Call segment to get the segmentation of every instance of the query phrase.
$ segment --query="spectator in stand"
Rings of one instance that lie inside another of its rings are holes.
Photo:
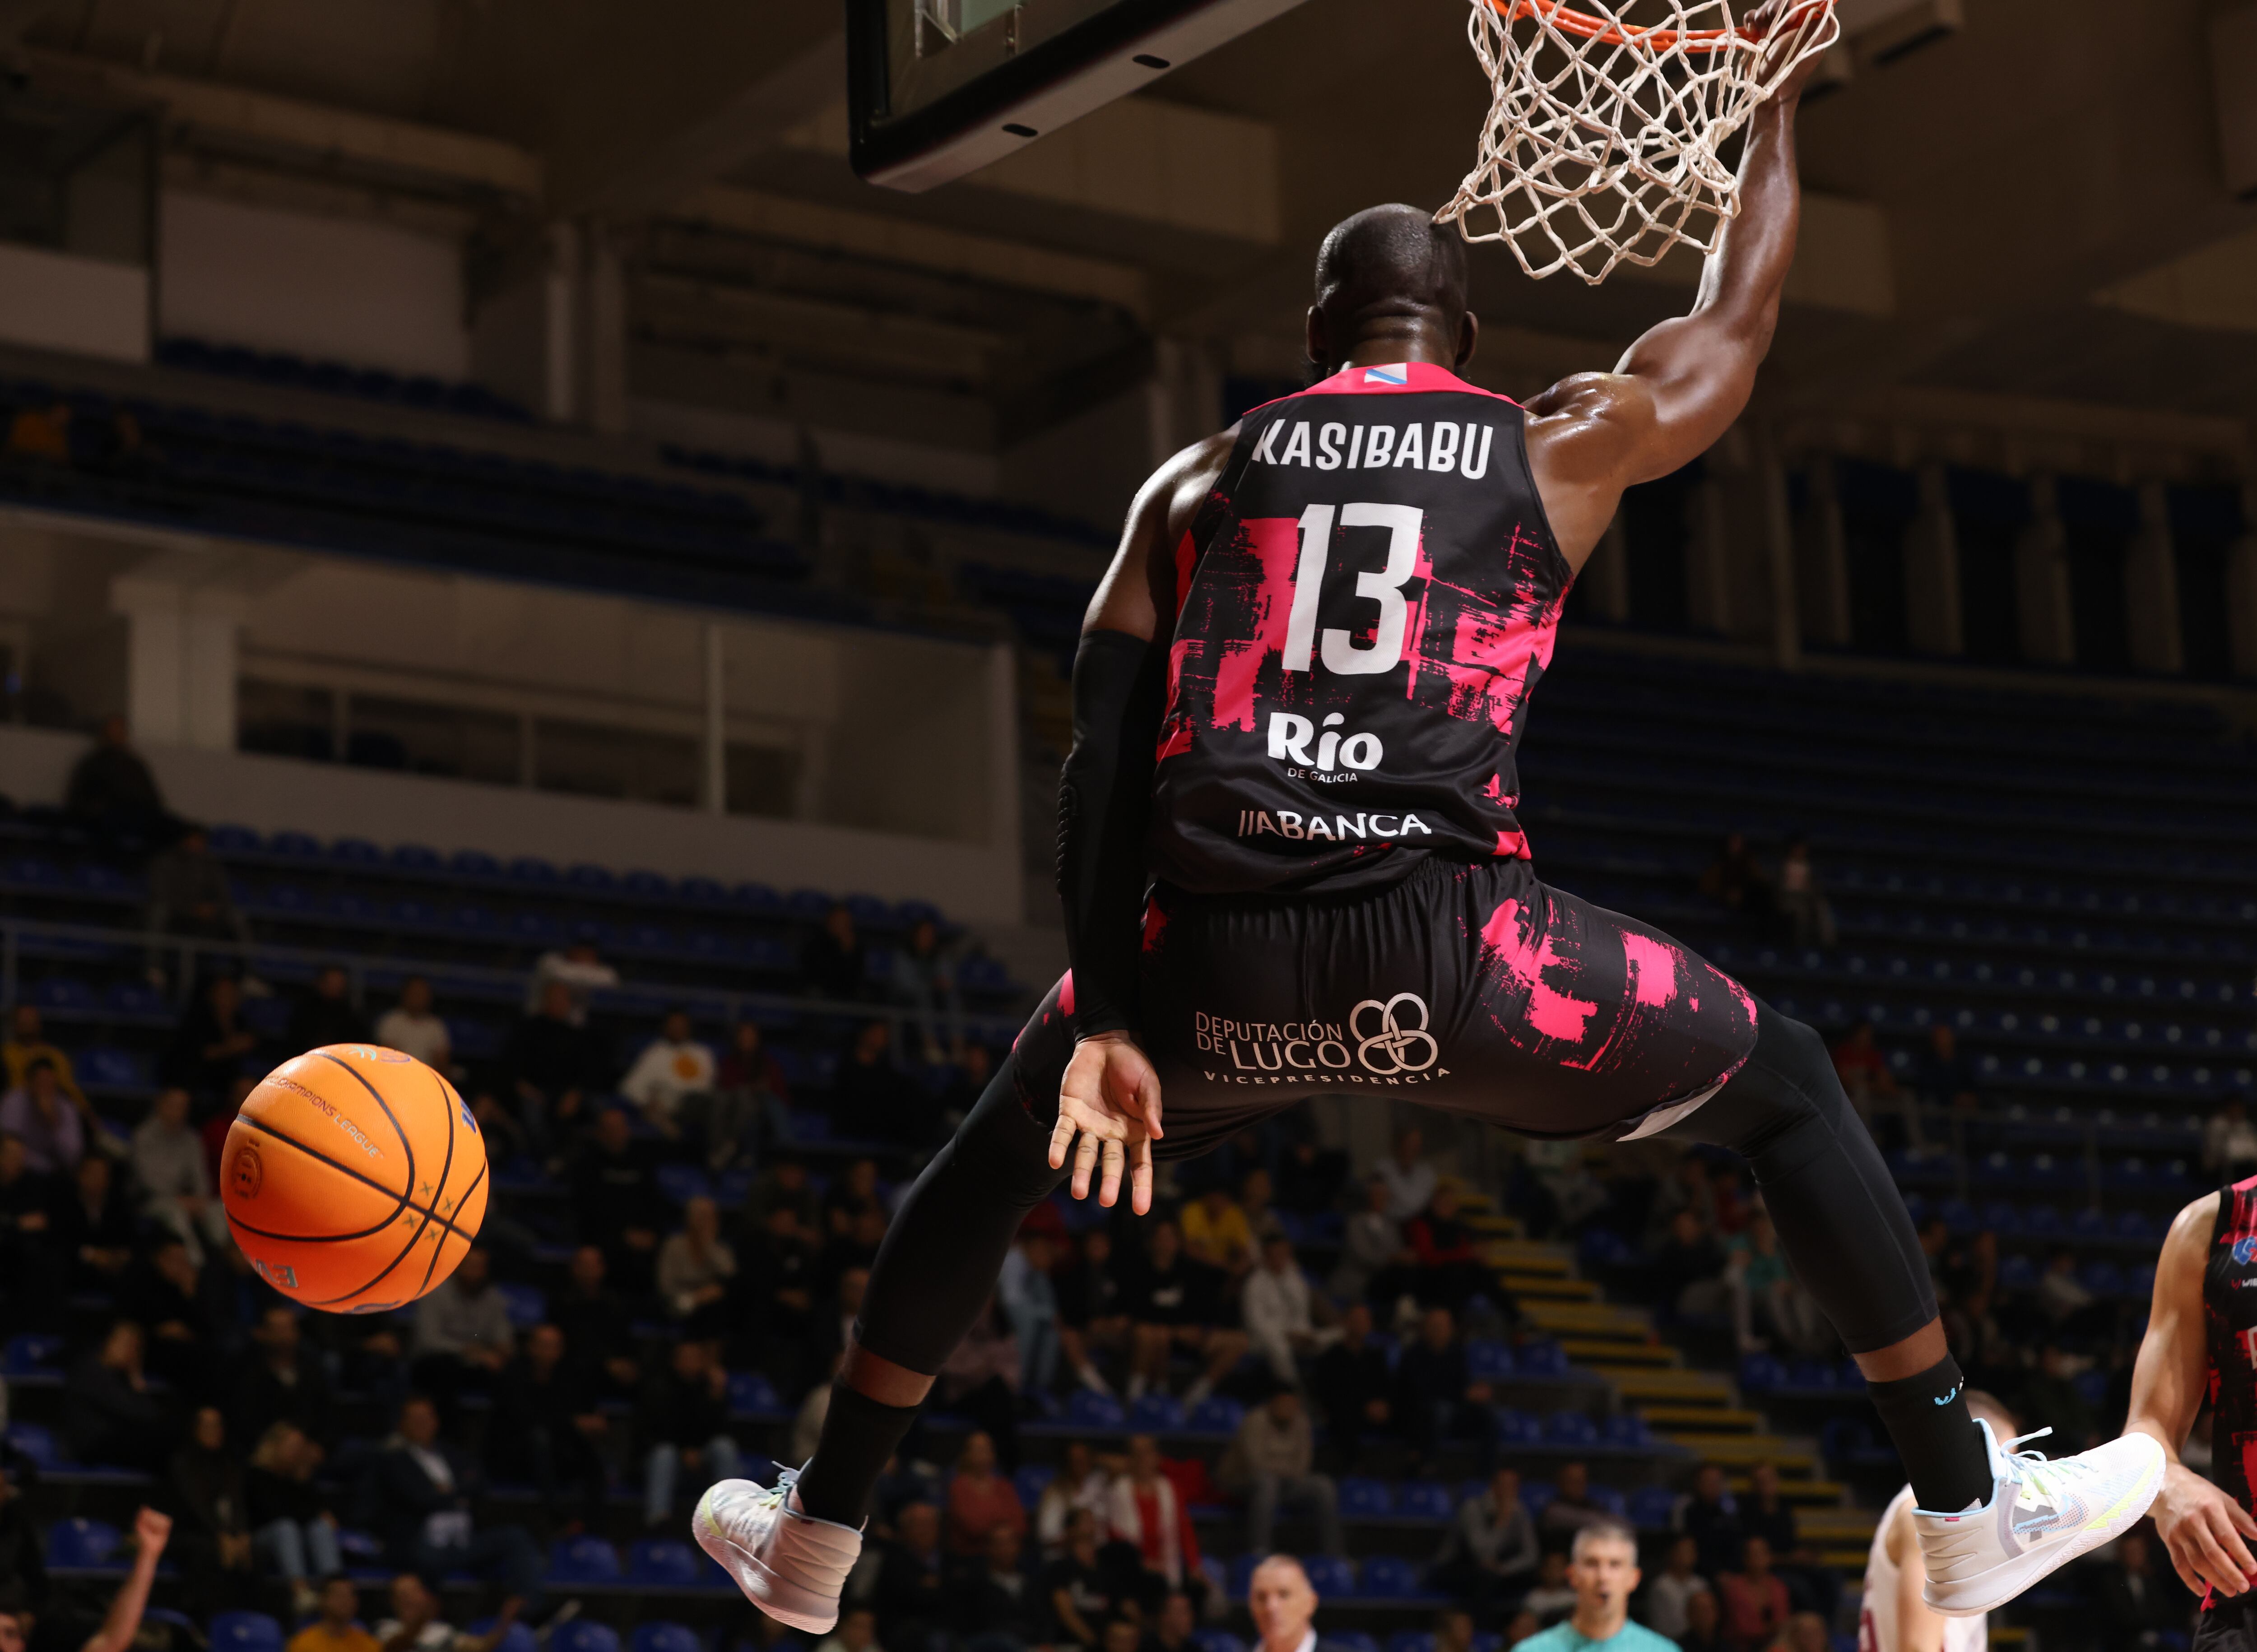
[[[1249,1550],[1257,1555],[1270,1551],[1277,1511],[1281,1505],[1305,1509],[1320,1525],[1321,1553],[1344,1557],[1336,1485],[1330,1476],[1314,1471],[1314,1434],[1296,1388],[1282,1386],[1244,1415],[1220,1466],[1219,1478],[1225,1490],[1243,1500],[1247,1507]]]
[[[1114,1483],[1107,1511],[1107,1528],[1112,1539],[1135,1546],[1145,1571],[1164,1578],[1170,1588],[1185,1588],[1186,1578],[1199,1575],[1199,1550],[1188,1513],[1171,1481],[1161,1471],[1161,1458],[1155,1438],[1141,1434],[1129,1438],[1128,1468]]]
[[[2115,1544],[2115,1564],[2100,1573],[2098,1594],[2099,1617],[2105,1629],[2104,1644],[2111,1648],[2155,1648],[2179,1644],[2186,1634],[2189,1613],[2187,1598],[2174,1586],[2171,1577],[2155,1564],[2152,1530],[2143,1523],[2125,1533]]]
[[[1814,863],[1808,837],[1798,833],[1786,840],[1779,874],[1776,903],[1787,937],[1795,946],[1832,949],[1838,942],[1838,935],[1834,912]]]
[[[734,1251],[719,1235],[719,1210],[711,1197],[697,1196],[685,1202],[683,1227],[668,1237],[657,1253],[655,1279],[659,1296],[670,1314],[683,1323],[685,1334],[700,1337],[718,1336],[725,1332],[724,1309],[738,1271]]]
[[[961,1557],[981,1553],[991,1532],[1000,1524],[1023,1538],[1028,1524],[1027,1514],[1011,1480],[998,1473],[995,1442],[986,1432],[975,1430],[965,1439],[947,1489],[947,1542],[951,1551]]]
[[[492,1281],[490,1253],[482,1246],[471,1246],[452,1274],[416,1303],[409,1375],[415,1387],[447,1409],[465,1388],[491,1393],[494,1379],[514,1352],[514,1337],[506,1302]]]
[[[1326,1417],[1329,1444],[1341,1463],[1352,1464],[1357,1455],[1361,1436],[1367,1430],[1388,1430],[1394,1423],[1393,1379],[1385,1353],[1372,1342],[1371,1310],[1362,1301],[1351,1301],[1343,1313],[1340,1340],[1319,1356],[1312,1373],[1311,1389]]]
[[[1772,882],[1749,845],[1744,833],[1733,830],[1723,839],[1717,856],[1702,872],[1699,884],[1701,893],[1759,928],[1768,928],[1775,913]]]
[[[1640,1581],[1636,1533],[1621,1521],[1608,1518],[1578,1530],[1574,1539],[1566,1575],[1574,1602],[1567,1620],[1521,1643],[1532,1652],[1677,1652],[1674,1648],[1647,1628],[1628,1620],[1628,1605]]]
[[[232,976],[219,973],[207,979],[178,1028],[160,1066],[162,1082],[187,1089],[195,1098],[210,1108],[226,1098],[246,1061],[256,1054],[260,1041],[242,1019],[242,985]]]
[[[334,1574],[343,1570],[336,1521],[314,1478],[322,1457],[322,1450],[299,1426],[287,1420],[268,1423],[251,1457],[244,1482],[244,1500],[253,1551],[290,1585],[294,1612],[301,1617],[314,1612],[318,1603],[309,1578]]]
[[[1801,1543],[1794,1510],[1781,1492],[1777,1466],[1764,1461],[1752,1468],[1750,1497],[1739,1505],[1740,1521],[1746,1535],[1765,1539],[1774,1571],[1786,1587],[1795,1610],[1814,1612],[1830,1621],[1840,1601],[1840,1573],[1826,1564],[1817,1550]]]
[[[1722,1465],[1709,1462],[1697,1472],[1694,1492],[1680,1499],[1672,1514],[1672,1530],[1695,1540],[1699,1552],[1699,1570],[1712,1580],[1738,1567],[1744,1531]]]
[[[194,1414],[188,1437],[171,1457],[166,1494],[173,1521],[173,1546],[186,1578],[190,1610],[199,1615],[249,1606],[254,1589],[252,1544],[243,1468],[227,1449],[224,1419],[216,1407],[202,1407]]]
[[[165,1235],[122,1277],[117,1295],[121,1310],[146,1330],[145,1358],[149,1373],[191,1396],[202,1396],[212,1388],[221,1329],[201,1278],[179,1240]]]
[[[717,1064],[711,1048],[696,1038],[689,1012],[677,1008],[667,1013],[659,1036],[644,1048],[620,1082],[619,1090],[640,1110],[646,1121],[669,1140],[679,1139],[690,1116],[710,1117],[711,1095],[717,1080]]]
[[[423,1578],[409,1572],[393,1578],[388,1592],[393,1615],[377,1623],[379,1652],[492,1652],[506,1637],[525,1602],[514,1595],[503,1600],[499,1613],[483,1634],[460,1631],[440,1619],[441,1601]]]
[[[534,1153],[552,1161],[564,1147],[566,1133],[581,1122],[591,1092],[601,1090],[609,1068],[597,1039],[576,1015],[573,987],[563,979],[550,979],[542,986],[538,1007],[513,1030],[501,1059],[513,1081],[520,1121]]]
[[[746,1018],[732,1028],[728,1047],[722,1054],[713,1083],[713,1091],[700,1119],[693,1108],[692,1119],[704,1146],[709,1165],[717,1171],[739,1160],[752,1161],[774,1145],[790,1140],[789,1087],[782,1067],[767,1048],[764,1030],[759,1022]]]
[[[827,1380],[852,1341],[868,1276],[867,1268],[848,1268],[838,1275],[835,1286],[811,1317],[808,1331],[802,1342],[795,1387],[802,1392]]]
[[[1099,1516],[1086,1508],[1075,1507],[1066,1520],[1058,1557],[1043,1571],[1039,1586],[1050,1613],[1050,1639],[1054,1646],[1082,1648],[1082,1652],[1093,1652],[1100,1643],[1100,1627],[1113,1613],[1121,1600],[1114,1570],[1105,1565],[1100,1551]]]
[[[662,1231],[669,1224],[669,1206],[657,1183],[652,1156],[645,1144],[633,1140],[627,1114],[617,1108],[605,1108],[597,1114],[591,1140],[583,1145],[572,1173],[574,1213],[581,1242],[602,1246],[611,1273],[635,1294],[649,1288]]]
[[[1500,1469],[1493,1475],[1486,1492],[1461,1501],[1432,1571],[1432,1586],[1468,1602],[1484,1613],[1518,1596],[1531,1585],[1540,1557],[1534,1522],[1521,1498],[1519,1475],[1512,1469]]]
[[[1670,1219],[1666,1241],[1651,1255],[1645,1273],[1655,1302],[1668,1318],[1712,1316],[1723,1310],[1730,1299],[1723,1277],[1727,1260],[1722,1245],[1694,1206],[1680,1207]]]
[[[1206,1187],[1198,1198],[1184,1206],[1178,1218],[1184,1251],[1191,1259],[1222,1273],[1234,1285],[1249,1271],[1255,1260],[1255,1244],[1246,1216],[1226,1187],[1218,1183]]]
[[[809,1181],[805,1164],[796,1154],[780,1153],[771,1157],[768,1168],[757,1175],[748,1190],[744,1207],[745,1220],[754,1228],[765,1228],[769,1213],[780,1204],[792,1208],[800,1231],[812,1243],[820,1244],[825,1225],[820,1201]]]
[[[938,1510],[930,1502],[917,1500],[902,1507],[896,1519],[895,1537],[883,1550],[872,1596],[880,1641],[890,1652],[938,1652],[949,1613],[945,1563],[940,1542],[941,1521]]]
[[[1577,1596],[1568,1579],[1568,1555],[1564,1551],[1556,1550],[1545,1553],[1539,1560],[1535,1581],[1522,1599],[1522,1610],[1533,1614],[1540,1626],[1547,1627],[1566,1619],[1574,1609]]]
[[[1050,1232],[1022,1226],[1019,1238],[1004,1260],[998,1282],[997,1297],[1021,1352],[1020,1390],[1030,1395],[1049,1394],[1055,1384],[1060,1349],[1057,1329],[1058,1303],[1050,1272],[1055,1256]]]
[[[1546,1506],[1539,1524],[1546,1537],[1571,1540],[1574,1534],[1596,1524],[1617,1518],[1612,1512],[1592,1497],[1587,1465],[1580,1461],[1569,1461],[1558,1471],[1555,1496]]]
[[[294,1053],[336,1044],[366,1041],[367,1025],[350,1001],[349,976],[343,967],[332,964],[322,967],[316,975],[310,992],[297,1003],[289,1019],[287,1041]]]
[[[23,1082],[0,1098],[0,1129],[17,1137],[23,1142],[29,1168],[40,1175],[62,1175],[74,1170],[91,1142],[102,1140],[99,1124],[83,1099],[74,1105],[61,1087],[57,1068],[45,1057],[35,1056],[26,1063]]]
[[[843,1608],[836,1628],[831,1635],[817,1642],[815,1652],[885,1652],[876,1640],[876,1615],[868,1606],[848,1605]]]
[[[128,1540],[133,1556],[126,1578],[100,1622],[90,1628],[77,1613],[51,1614],[41,1622],[44,1643],[65,1652],[75,1643],[77,1652],[129,1652],[138,1638],[146,1602],[172,1528],[171,1517],[145,1506],[138,1510]],[[0,1599],[0,1652],[25,1652],[33,1628],[32,1609],[24,1599]]]
[[[26,1512],[24,1500],[8,1471],[9,1463],[17,1460],[12,1452],[0,1455],[0,1613],[14,1612],[30,1619],[47,1610],[49,1583],[44,1559],[43,1531]]]
[[[1247,1278],[1241,1297],[1242,1321],[1255,1352],[1265,1359],[1278,1382],[1298,1385],[1298,1359],[1317,1354],[1341,1337],[1337,1327],[1319,1328],[1313,1321],[1312,1297],[1307,1280],[1298,1265],[1291,1242],[1281,1233],[1272,1233],[1263,1243],[1261,1265]]]
[[[98,1347],[83,1357],[73,1368],[64,1391],[64,1435],[81,1462],[122,1466],[152,1473],[159,1472],[172,1447],[173,1432],[159,1400],[150,1393],[144,1370],[145,1336],[138,1324],[121,1318],[112,1322]]]
[[[428,1581],[459,1567],[492,1574],[506,1592],[533,1606],[538,1603],[543,1564],[539,1550],[523,1528],[506,1524],[481,1531],[473,1521],[471,1508],[484,1485],[471,1459],[440,1440],[440,1412],[430,1398],[412,1394],[400,1407],[397,1431],[377,1458],[372,1473],[373,1510],[390,1563]]]
[[[34,1059],[46,1059],[54,1070],[58,1086],[74,1105],[85,1100],[68,1055],[45,1036],[40,1012],[35,1005],[21,1001],[10,1012],[9,1037],[0,1048],[0,1060],[4,1060],[6,1089],[12,1090],[23,1086],[28,1064]]]
[[[251,940],[250,927],[236,904],[224,865],[210,850],[208,837],[202,826],[191,826],[151,858],[145,870],[149,900],[145,920],[151,935],[226,943],[223,949],[197,948],[204,957],[231,956],[237,969],[244,966]],[[152,972],[158,971],[163,949],[152,946],[149,962]],[[192,960],[184,972],[194,975],[196,966]]]
[[[1145,1252],[1122,1271],[1122,1304],[1133,1324],[1129,1397],[1132,1401],[1154,1389],[1166,1392],[1171,1353],[1179,1346],[1205,1362],[1205,1369],[1183,1396],[1187,1406],[1201,1402],[1248,1350],[1245,1332],[1222,1327],[1222,1274],[1184,1253],[1176,1225],[1163,1220],[1150,1224]]]
[[[2113,1311],[2110,1304],[2100,1300],[2078,1277],[2076,1253],[2062,1247],[2050,1257],[2046,1271],[2039,1277],[2034,1294],[2037,1304],[2054,1333],[2072,1337],[2099,1331],[2112,1325]],[[2024,1408],[2028,1415],[2041,1415],[2046,1414]]]
[[[1414,1255],[1404,1243],[1400,1224],[1390,1215],[1394,1196],[1386,1178],[1374,1175],[1366,1184],[1366,1208],[1349,1216],[1344,1227],[1340,1260],[1328,1285],[1335,1297],[1390,1303],[1406,1288]]]
[[[147,1116],[134,1128],[129,1142],[128,1162],[142,1198],[141,1215],[180,1238],[200,1268],[209,1253],[224,1254],[230,1245],[223,1208],[213,1197],[201,1140],[187,1121],[191,1098],[186,1090],[174,1086],[159,1091]]]
[[[546,1508],[600,1526],[607,1476],[598,1449],[609,1428],[580,1367],[568,1359],[564,1334],[552,1323],[534,1326],[496,1379],[494,1408],[486,1449],[494,1472],[532,1482]]]
[[[1872,1021],[1860,1019],[1831,1052],[1834,1067],[1859,1116],[1869,1121],[1883,1104],[1895,1105],[1900,1099],[1900,1089],[1886,1054],[1878,1046]],[[1907,1114],[1908,1125],[1917,1125],[1917,1112]],[[1915,1146],[1918,1140],[1916,1130],[1913,1138]]]
[[[1171,1592],[1163,1601],[1152,1627],[1140,1643],[1139,1652],[1192,1652],[1197,1625],[1197,1609],[1190,1596],[1183,1591]],[[1465,1648],[1453,1648],[1453,1652],[1471,1652],[1469,1639]]]
[[[1290,1556],[1271,1556],[1256,1566],[1249,1585],[1248,1606],[1257,1635],[1254,1652],[1339,1652],[1339,1645],[1319,1637],[1312,1620],[1320,1601],[1300,1563]]]
[[[12,1132],[0,1131],[0,1276],[9,1280],[18,1315],[32,1324],[46,1324],[61,1303],[63,1264],[55,1257],[50,1211],[54,1199],[54,1179],[31,1168],[24,1139]]]
[[[1725,1573],[1719,1581],[1718,1589],[1726,1641],[1737,1652],[1763,1652],[1785,1624],[1793,1607],[1784,1582],[1771,1571],[1771,1546],[1760,1536],[1751,1535],[1744,1541],[1740,1570]]]
[[[89,1154],[80,1159],[53,1212],[52,1231],[56,1252],[70,1261],[73,1290],[98,1292],[113,1288],[133,1259],[137,1227],[130,1202],[110,1159],[100,1154]]]
[[[1056,1281],[1058,1310],[1058,1333],[1061,1350],[1078,1382],[1102,1394],[1112,1390],[1094,1362],[1098,1350],[1117,1352],[1125,1346],[1130,1328],[1119,1276],[1112,1266],[1112,1241],[1108,1232],[1100,1227],[1080,1236],[1079,1261],[1069,1263]]]
[[[1723,1627],[1722,1606],[1717,1596],[1709,1590],[1689,1596],[1687,1604],[1687,1630],[1677,1638],[1680,1652],[1731,1652]]]
[[[1980,1105],[1980,1080],[1975,1063],[1958,1048],[1956,1033],[1950,1025],[1940,1022],[1931,1027],[1928,1048],[1922,1052],[1916,1067],[1916,1086],[1925,1100],[1933,1106],[1971,1111]]]
[[[2211,1181],[2223,1184],[2239,1181],[2257,1172],[2257,1124],[2251,1121],[2246,1098],[2238,1096],[2229,1098],[2205,1123],[2202,1162]]]
[[[842,1001],[860,1000],[868,995],[866,950],[858,935],[852,914],[843,903],[833,903],[820,928],[809,937],[801,952],[801,973],[816,996]],[[888,1652],[903,1652],[896,1647]]]
[[[852,1138],[920,1147],[927,1143],[937,1112],[924,1091],[895,1065],[891,1029],[884,1020],[871,1020],[858,1030],[839,1063],[833,1084],[831,1113],[839,1133]]]
[[[824,1228],[831,1243],[850,1239],[860,1218],[873,1211],[883,1218],[886,1210],[880,1194],[877,1161],[866,1155],[852,1161],[824,1196],[822,1208]]]
[[[804,1338],[810,1325],[818,1269],[817,1250],[801,1228],[796,1211],[790,1204],[779,1202],[768,1209],[765,1227],[753,1233],[742,1246],[741,1289],[745,1291],[754,1337],[772,1342],[796,1342]]]
[[[1066,1442],[1059,1470],[1045,1487],[1033,1516],[1036,1536],[1046,1553],[1056,1557],[1064,1548],[1072,1515],[1081,1510],[1095,1517],[1104,1513],[1111,1478],[1096,1466],[1092,1449],[1087,1440],[1076,1437]]]
[[[435,1012],[433,988],[424,976],[413,975],[403,983],[398,1002],[377,1020],[373,1034],[377,1044],[408,1054],[443,1074],[451,1071],[452,1055],[451,1034],[445,1021]]]
[[[284,1652],[382,1652],[375,1637],[357,1621],[359,1605],[357,1589],[350,1578],[338,1573],[322,1576],[315,1599],[315,1616],[288,1640]]]
[[[1672,1641],[1682,1639],[1690,1626],[1690,1606],[1693,1596],[1709,1594],[1711,1585],[1697,1572],[1698,1544],[1692,1537],[1679,1536],[1671,1540],[1665,1570],[1648,1583],[1644,1618],[1648,1627]]]
[[[1764,1351],[1768,1345],[1762,1332],[1779,1338],[1794,1352],[1815,1357],[1825,1354],[1837,1345],[1836,1335],[1811,1294],[1796,1280],[1779,1246],[1775,1228],[1766,1211],[1758,1208],[1746,1227],[1726,1245],[1727,1280],[1737,1341],[1742,1353]]]
[[[1396,1366],[1393,1418],[1397,1433],[1406,1442],[1421,1472],[1444,1440],[1469,1439],[1476,1442],[1484,1460],[1494,1453],[1495,1425],[1490,1385],[1469,1378],[1464,1348],[1449,1310],[1435,1306],[1424,1313],[1418,1338],[1404,1348]]]
[[[1388,1218],[1398,1225],[1407,1223],[1427,1207],[1438,1185],[1438,1175],[1433,1166],[1424,1158],[1423,1135],[1416,1127],[1408,1127],[1397,1132],[1390,1157],[1381,1159],[1373,1174],[1389,1188]]]
[[[957,984],[953,962],[943,946],[937,922],[927,917],[914,923],[904,943],[893,953],[889,992],[894,1001],[909,1011],[921,1041],[923,1058],[928,1064],[937,1065],[955,1058],[964,1043],[962,1001]]]
[[[1462,1607],[1453,1606],[1436,1613],[1433,1627],[1433,1652],[1473,1652],[1475,1638],[1475,1624],[1472,1613]]]
[[[249,1345],[230,1377],[230,1430],[237,1438],[256,1438],[271,1425],[290,1424],[304,1433],[318,1451],[335,1426],[330,1385],[320,1354],[304,1346],[298,1311],[287,1303],[270,1300],[262,1306],[249,1335]]]
[[[130,745],[126,720],[122,715],[110,714],[97,725],[94,745],[76,760],[67,780],[64,807],[80,822],[106,837],[151,839],[162,837],[174,825],[148,763]],[[25,415],[18,415],[11,436],[10,448],[21,450]],[[67,427],[68,409],[58,403],[61,427]],[[56,457],[67,457],[67,447]]]
[[[548,990],[553,985],[562,985],[569,993],[563,1018],[577,1027],[585,1026],[593,993],[619,985],[620,978],[617,971],[601,961],[596,946],[584,941],[542,955],[537,961],[528,981],[523,1007],[526,1016],[548,1013],[555,1001]]]
[[[954,1578],[952,1621],[966,1652],[1025,1652],[1043,1641],[1043,1613],[1037,1587],[1023,1568],[1024,1532],[1001,1522],[989,1531],[977,1555],[959,1564]]]
[[[696,1494],[718,1480],[740,1478],[743,1460],[729,1426],[728,1378],[711,1343],[685,1338],[673,1345],[666,1368],[655,1373],[641,1398],[640,1432],[645,1449],[645,1524],[654,1528],[672,1519],[677,1485],[685,1472]]]
[[[868,1270],[873,1265],[884,1239],[888,1221],[881,1210],[867,1208],[856,1215],[846,1234],[832,1239],[819,1257],[817,1272],[818,1288],[825,1292],[834,1288],[838,1278],[850,1269]]]
[[[2055,1437],[2070,1451],[2081,1451],[2095,1440],[2098,1431],[2093,1408],[2077,1386],[2072,1358],[2058,1341],[2048,1338],[2041,1348],[2036,1370],[2027,1376],[2014,1408],[2020,1414],[2051,1426]]]
[[[606,1267],[603,1253],[597,1246],[583,1244],[575,1250],[568,1265],[566,1288],[550,1301],[548,1316],[564,1335],[567,1355],[581,1366],[584,1376],[604,1397],[620,1397],[634,1393],[640,1380],[640,1366],[634,1356],[630,1314],[624,1301],[605,1284]]]
[[[1273,1237],[1288,1237],[1286,1227],[1273,1204],[1273,1190],[1270,1173],[1258,1166],[1246,1172],[1239,1180],[1237,1203],[1248,1227],[1257,1257],[1262,1246]]]
[[[1468,1300],[1478,1294],[1495,1299],[1504,1294],[1496,1277],[1479,1264],[1472,1231],[1457,1217],[1461,1201],[1454,1187],[1438,1187],[1426,1209],[1410,1220],[1404,1234],[1416,1260],[1414,1291],[1422,1306],[1443,1305],[1461,1315]]]

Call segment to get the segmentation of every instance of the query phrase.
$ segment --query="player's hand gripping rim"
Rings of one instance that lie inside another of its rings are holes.
[[[2247,1593],[2257,1576],[2257,1562],[2245,1539],[2257,1539],[2257,1521],[2218,1486],[2176,1463],[2167,1468],[2164,1484],[2153,1511],[2158,1531],[2178,1577],[2198,1596],[2213,1589],[2223,1598]]]
[[[1132,1209],[1140,1216],[1150,1211],[1153,1180],[1151,1141],[1163,1136],[1160,1082],[1150,1063],[1126,1033],[1107,1033],[1087,1037],[1079,1041],[1061,1083],[1058,1120],[1050,1143],[1049,1163],[1053,1169],[1064,1168],[1072,1156],[1072,1196],[1078,1200],[1088,1197],[1093,1174],[1099,1173],[1098,1198],[1101,1207],[1117,1204],[1124,1169],[1129,1177]]]

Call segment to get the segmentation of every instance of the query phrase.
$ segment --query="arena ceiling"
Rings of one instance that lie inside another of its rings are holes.
[[[768,364],[821,357],[821,371],[943,385],[1019,407],[1000,437],[1133,381],[1156,337],[1203,342],[1242,373],[1290,373],[1315,238],[1341,215],[1377,200],[1444,201],[1465,166],[1488,92],[1464,41],[1462,0],[1316,0],[989,172],[920,197],[873,190],[845,165],[838,0],[0,0],[0,22],[28,82],[44,94],[161,104],[169,113],[169,166],[226,187],[320,193],[459,225],[471,244],[505,244],[550,217],[600,218],[633,238],[639,326],[679,347]],[[1963,0],[1963,26],[1889,62],[1864,60],[1805,115],[1805,181],[1823,198],[1765,392],[1779,401],[1849,407],[1917,394],[2055,402],[2246,422],[2257,411],[2257,205],[2234,200],[2223,179],[2209,31],[2217,6],[2183,0]],[[1623,341],[1686,300],[1684,269],[1586,288],[1565,279],[1532,284],[1495,248],[1475,255],[1491,379],[1518,386],[1610,359]]]

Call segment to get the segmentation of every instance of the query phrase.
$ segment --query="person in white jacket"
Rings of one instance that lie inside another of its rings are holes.
[[[619,1085],[621,1092],[635,1104],[651,1125],[669,1137],[679,1133],[683,1103],[689,1097],[710,1094],[715,1083],[716,1062],[711,1048],[694,1038],[688,1012],[676,1009],[667,1015],[660,1036],[644,1048]]]
[[[1291,1242],[1281,1234],[1273,1234],[1263,1242],[1260,1265],[1250,1273],[1242,1291],[1242,1310],[1243,1323],[1255,1350],[1263,1356],[1279,1382],[1298,1387],[1297,1355],[1315,1353],[1340,1338],[1338,1328],[1320,1328],[1313,1324],[1312,1294],[1307,1280],[1297,1264]]]

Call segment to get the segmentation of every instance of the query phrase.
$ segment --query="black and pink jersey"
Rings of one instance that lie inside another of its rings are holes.
[[[1161,881],[1201,893],[1390,885],[1431,855],[1466,862],[1526,856],[1514,760],[1529,695],[1549,661],[1571,573],[1553,541],[1526,462],[1523,409],[1433,364],[1348,367],[1310,389],[1248,413],[1224,473],[1178,549],[1177,612],[1156,779],[1151,863]]]
[[[2257,1479],[2257,1176],[2223,1189],[2204,1273],[2204,1289],[2210,1400],[2213,1408],[2214,1474],[2219,1485],[2244,1508],[2257,1512],[2251,1488]]]

